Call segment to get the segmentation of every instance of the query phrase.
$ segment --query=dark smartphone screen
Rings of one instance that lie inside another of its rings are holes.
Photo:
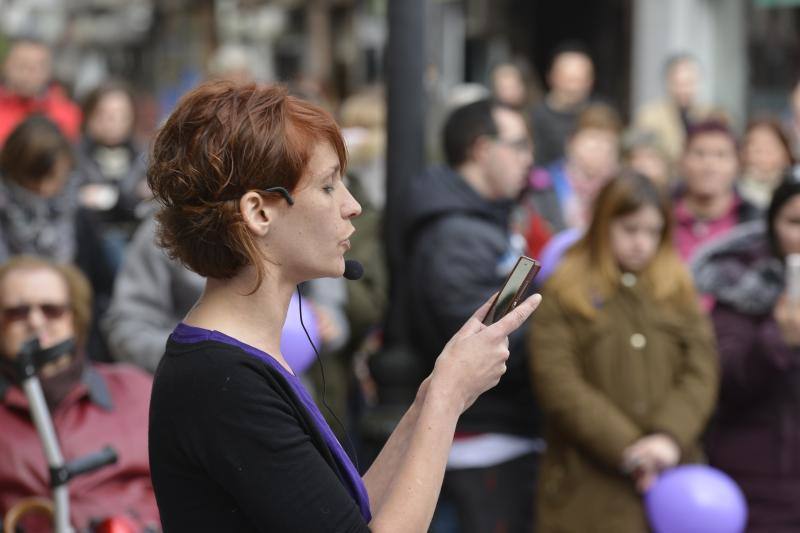
[[[495,299],[483,321],[484,325],[489,325],[499,320],[515,307],[519,302],[524,294],[530,283],[538,272],[540,268],[540,262],[526,256],[521,256],[512,270],[502,288]]]

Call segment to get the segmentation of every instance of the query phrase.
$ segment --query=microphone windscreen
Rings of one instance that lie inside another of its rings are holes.
[[[349,280],[359,280],[363,276],[364,272],[364,268],[361,263],[355,260],[349,259],[345,261],[345,267],[343,277]]]

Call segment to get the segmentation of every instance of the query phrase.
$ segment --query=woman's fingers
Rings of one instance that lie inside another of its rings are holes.
[[[542,299],[541,295],[537,293],[529,297],[519,304],[502,318],[487,328],[493,330],[499,335],[506,337],[521,326],[540,304]]]
[[[441,370],[455,379],[461,392],[466,393],[468,406],[479,395],[496,385],[507,370],[507,362],[509,355],[509,345],[508,334],[521,326],[541,302],[541,296],[537,294],[529,297],[499,321],[487,328],[482,321],[496,297],[496,292],[483,304],[451,339],[445,347],[440,365]],[[486,331],[491,327],[491,332]]]
[[[622,468],[623,472],[628,473],[633,473],[641,466],[643,462],[643,458],[638,455],[635,451],[629,448],[623,453]]]
[[[534,294],[518,305],[497,322],[489,327],[500,337],[506,337],[512,332],[521,326],[539,305],[542,298],[540,294]],[[462,327],[455,336],[471,335],[488,328],[481,322],[498,294],[494,293],[480,308],[475,311],[471,317]]]
[[[658,476],[658,472],[651,470],[645,470],[636,478],[636,482],[637,490],[641,493],[646,493],[651,487],[656,480]]]
[[[485,328],[482,322],[498,293],[495,292],[483,303],[463,325],[454,336],[470,335],[478,332]]]

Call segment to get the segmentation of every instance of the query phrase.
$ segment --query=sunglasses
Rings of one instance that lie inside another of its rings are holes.
[[[67,304],[44,303],[42,304],[24,304],[2,308],[1,312],[4,322],[15,322],[25,320],[29,317],[31,310],[35,309],[39,309],[46,319],[53,320],[63,317],[70,309]]]
[[[503,139],[497,136],[494,136],[494,141],[499,144],[506,146],[517,152],[525,152],[529,153],[533,151],[533,145],[532,141],[528,137],[524,137],[513,139]]]

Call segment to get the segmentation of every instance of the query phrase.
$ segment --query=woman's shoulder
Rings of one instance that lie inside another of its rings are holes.
[[[203,341],[183,346],[171,340],[154,376],[150,405],[151,428],[158,428],[158,432],[176,435],[184,433],[194,435],[199,428],[226,427],[233,423],[232,418],[241,419],[241,423],[246,425],[245,420],[270,419],[275,424],[283,424],[287,427],[296,427],[303,408],[287,379],[269,365],[239,348],[215,341]]]
[[[154,395],[159,388],[174,390],[179,389],[189,394],[209,394],[214,391],[225,392],[227,397],[252,394],[276,394],[280,388],[281,374],[269,365],[239,347],[213,340],[208,340],[185,344],[169,339],[165,353],[154,377]]]
[[[697,250],[692,258],[690,267],[695,276],[703,269],[716,266],[720,261],[726,260],[744,264],[757,260],[769,255],[766,224],[760,220],[755,220],[750,222],[739,224],[720,238],[714,239]]]
[[[761,314],[770,310],[782,288],[783,278],[783,267],[780,260],[771,253],[764,223],[756,221],[739,226],[721,239],[713,242],[700,250],[693,259],[691,267],[696,286],[700,293],[711,295],[718,302],[727,304],[740,311],[750,314]]]

